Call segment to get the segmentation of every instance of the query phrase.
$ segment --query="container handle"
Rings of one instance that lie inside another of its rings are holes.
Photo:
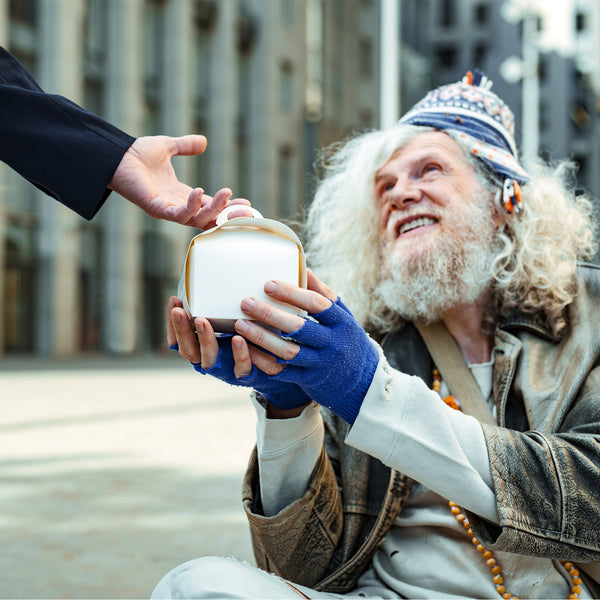
[[[263,215],[257,210],[251,207],[246,206],[242,205],[230,205],[222,210],[219,214],[216,219],[216,225],[219,226],[223,225],[224,223],[228,221],[228,215],[232,212],[241,208],[242,208],[252,211],[252,218],[263,218]],[[249,218],[244,216],[245,217],[236,217],[239,218]]]

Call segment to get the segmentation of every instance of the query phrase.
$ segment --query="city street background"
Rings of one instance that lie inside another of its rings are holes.
[[[177,356],[60,361],[13,359],[0,361],[0,389],[4,403],[0,423],[0,522],[2,530],[2,550],[0,554],[0,598],[147,598],[162,575],[181,562],[204,555],[225,555],[253,561],[247,524],[241,505],[241,480],[254,440],[255,415],[247,391],[199,375]]]

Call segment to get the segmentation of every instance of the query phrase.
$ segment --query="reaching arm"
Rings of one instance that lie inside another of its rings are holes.
[[[206,147],[206,138],[198,134],[179,137],[155,136],[135,138],[62,96],[45,93],[16,58],[0,46],[0,113],[5,116],[0,121],[0,159],[44,192],[87,219],[91,219],[99,210],[113,189],[151,216],[201,228],[212,227],[217,214],[229,203],[245,206],[250,202],[240,199],[229,202],[230,190],[223,190],[214,197],[204,196],[202,189],[194,189],[178,181],[170,160],[177,155],[191,156],[202,153]]]

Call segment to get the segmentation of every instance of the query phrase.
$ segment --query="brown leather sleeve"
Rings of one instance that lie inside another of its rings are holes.
[[[258,461],[256,447],[251,456],[243,487],[243,505],[248,518],[257,566],[263,569],[302,585],[315,586],[323,577],[342,533],[343,516],[342,505],[335,474],[327,454],[323,450],[314,476],[303,496],[272,517],[265,517],[261,513],[258,477]]]

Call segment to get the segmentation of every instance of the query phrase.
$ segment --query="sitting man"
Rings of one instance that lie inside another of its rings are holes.
[[[532,165],[527,173],[519,163],[514,143],[512,112],[490,89],[490,83],[478,73],[429,93],[391,129],[365,134],[345,144],[330,161],[307,218],[308,258],[313,269],[332,289],[311,274],[307,290],[277,281],[264,284],[268,295],[308,311],[308,320],[248,297],[241,304],[249,318],[237,321],[235,337],[216,338],[207,319],[195,319],[195,331],[177,299],[171,298],[167,338],[196,369],[234,384],[252,387],[258,417],[257,444],[242,491],[259,569],[230,559],[206,557],[187,562],[164,576],[152,597],[311,598],[367,597],[382,598],[592,598],[600,593],[597,577],[600,555],[600,272],[584,261],[595,254],[590,200],[572,193],[572,167]]]

